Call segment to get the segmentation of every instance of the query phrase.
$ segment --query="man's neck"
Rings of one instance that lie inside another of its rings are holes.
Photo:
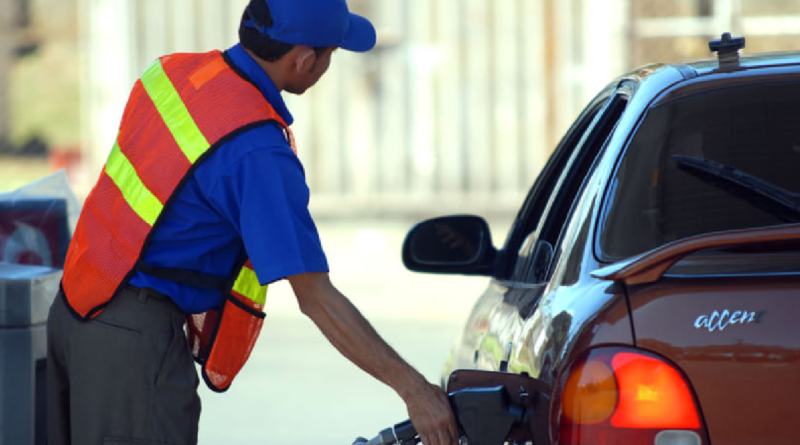
[[[284,82],[281,74],[282,70],[278,63],[274,62],[268,62],[260,58],[247,48],[243,48],[264,71],[268,75],[279,91],[284,91]]]

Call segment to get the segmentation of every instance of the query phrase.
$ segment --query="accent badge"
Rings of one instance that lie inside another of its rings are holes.
[[[710,332],[725,330],[729,326],[735,324],[742,324],[759,323],[761,318],[767,311],[762,311],[758,312],[737,310],[732,312],[726,309],[719,311],[715,310],[710,315],[701,315],[695,320],[694,327],[697,329],[706,329]]]

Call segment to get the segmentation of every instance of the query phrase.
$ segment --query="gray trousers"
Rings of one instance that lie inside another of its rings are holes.
[[[47,367],[48,379],[48,445],[196,445],[201,402],[197,393],[199,380],[183,329],[185,315],[169,298],[128,286],[98,316],[88,321],[80,321],[70,312],[60,292],[51,308],[47,325],[48,347]]]

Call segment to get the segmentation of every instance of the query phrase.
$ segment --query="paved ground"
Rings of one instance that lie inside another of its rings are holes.
[[[389,389],[362,372],[336,352],[310,321],[300,314],[287,283],[278,283],[270,289],[264,330],[249,362],[228,392],[218,395],[203,388],[201,395],[204,406],[201,420],[200,445],[301,444],[350,444],[357,435],[372,436],[383,428],[407,417],[401,400]],[[319,228],[331,267],[334,284],[354,301],[383,337],[431,381],[438,382],[444,360],[460,333],[471,306],[487,285],[487,280],[482,278],[420,274],[408,272],[402,265],[400,253],[403,237],[413,221],[383,221],[319,222]],[[497,234],[507,230],[510,222],[501,220],[490,223]]]

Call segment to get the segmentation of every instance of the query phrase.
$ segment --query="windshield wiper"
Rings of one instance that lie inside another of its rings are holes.
[[[800,193],[793,193],[762,179],[735,168],[702,158],[679,155],[672,156],[679,168],[696,177],[721,189],[726,192],[755,206],[762,210],[775,216],[784,222],[791,223],[800,222]]]

